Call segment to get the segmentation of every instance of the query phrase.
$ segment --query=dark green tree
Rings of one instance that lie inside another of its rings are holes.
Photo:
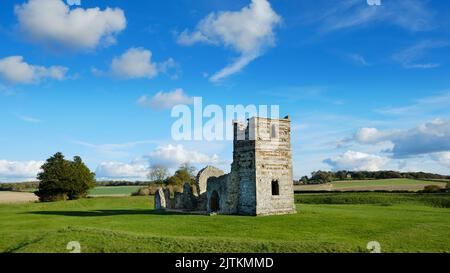
[[[36,194],[40,199],[42,201],[72,200],[81,198],[86,196],[89,189],[95,187],[95,174],[91,172],[87,166],[82,162],[81,158],[77,156],[71,161],[65,159],[63,154],[58,152],[47,160],[45,164],[41,167],[42,172],[38,174],[37,179],[40,181],[38,190]]]
[[[180,186],[185,184],[186,183],[194,184],[195,183],[195,179],[189,171],[189,169],[188,169],[183,166],[181,166],[175,173],[174,175],[170,177],[166,180],[166,184],[171,185],[178,185]]]
[[[301,184],[308,184],[309,180],[307,176],[302,176],[300,180]]]
[[[316,172],[312,172],[311,179],[314,183],[319,184],[328,183],[334,180],[334,175],[332,172],[320,171],[320,170]]]

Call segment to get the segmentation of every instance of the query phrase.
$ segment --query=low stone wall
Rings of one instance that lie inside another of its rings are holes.
[[[190,184],[186,183],[183,187],[183,192],[174,192],[174,198],[170,198],[170,190],[167,188],[160,188],[155,192],[154,203],[155,201],[154,208],[158,210],[171,209],[175,209],[192,211],[199,210],[206,210],[206,206],[205,193],[200,197],[196,196],[193,192],[193,188]],[[202,207],[198,208],[200,204]]]

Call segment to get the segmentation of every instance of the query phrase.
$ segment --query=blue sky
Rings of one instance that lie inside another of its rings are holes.
[[[232,153],[231,141],[173,141],[170,128],[176,119],[171,117],[171,106],[181,103],[190,104],[193,97],[203,97],[203,104],[232,105],[280,105],[280,115],[290,114],[292,121],[294,172],[296,178],[319,169],[428,171],[450,175],[450,4],[445,1],[381,0],[381,5],[369,5],[366,0],[328,1],[247,0],[243,1],[188,0],[165,1],[81,0],[79,5],[60,0],[11,0],[0,3],[0,181],[32,180],[43,161],[59,150],[69,158],[79,154],[100,179],[144,179],[149,165],[163,164],[172,169],[186,161],[198,167],[212,163],[228,171]]]

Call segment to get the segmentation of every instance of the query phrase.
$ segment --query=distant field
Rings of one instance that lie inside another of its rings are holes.
[[[116,196],[129,196],[143,186],[105,186],[103,187],[97,187],[89,191],[89,196],[93,197]],[[22,192],[0,191],[0,203],[13,203],[32,202],[37,201],[38,197],[34,193],[35,190],[29,189]]]
[[[128,196],[135,192],[140,188],[142,188],[142,186],[104,186],[102,187],[97,187],[89,191],[89,195],[94,197],[99,196]]]
[[[38,199],[36,195],[32,193],[22,192],[18,192],[0,191],[0,204],[14,203],[18,203],[27,202],[37,201]]]
[[[381,245],[381,252],[450,252],[450,209],[438,206],[448,206],[450,202],[450,195],[379,193],[313,193],[315,194],[296,194],[297,213],[290,215],[261,217],[227,216],[223,215],[209,216],[158,212],[153,209],[153,197],[104,197],[52,203],[31,203],[0,206],[0,252],[37,252],[41,253],[68,252],[66,248],[69,241],[79,241],[82,253],[99,252],[187,252],[191,253],[214,252],[258,252],[262,253],[281,252],[367,252],[367,242],[378,241]]]
[[[425,186],[430,185],[439,185],[445,188],[446,182],[437,181],[429,180],[428,181],[409,179],[387,179],[383,180],[362,180],[340,181],[319,185],[297,185],[293,187],[297,191],[323,191],[321,190],[330,191],[353,191],[378,190],[397,191],[401,190],[408,191],[417,191],[422,190]]]

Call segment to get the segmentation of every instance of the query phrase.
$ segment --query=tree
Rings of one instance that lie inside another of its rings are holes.
[[[166,180],[166,184],[171,185],[184,185],[185,183],[194,184],[195,182],[195,178],[192,177],[191,173],[189,173],[188,169],[183,166],[181,166],[175,173],[174,175],[170,177]]]
[[[158,183],[162,183],[168,176],[168,171],[166,167],[157,165],[154,165],[150,167],[150,170],[147,176],[153,182]]]
[[[179,169],[182,170],[186,170],[189,174],[191,177],[191,178],[195,180],[197,174],[197,170],[196,167],[193,166],[188,163],[185,163],[181,165]]]
[[[315,182],[315,183],[319,183],[319,184],[331,182],[334,178],[334,174],[332,172],[318,171],[312,173],[311,180]]]
[[[300,180],[301,184],[307,184],[309,180],[307,176],[303,176],[303,178],[302,176]]]
[[[94,188],[96,183],[95,178],[95,174],[91,172],[89,168],[84,164],[82,160],[79,156],[75,156],[73,162],[70,162],[72,169],[71,183],[69,183],[69,191],[68,193],[69,199],[77,199],[81,198],[86,197],[89,189]]]
[[[95,174],[91,172],[87,166],[83,163],[81,158],[77,156],[72,160],[74,161],[65,160],[63,154],[58,152],[47,160],[45,164],[41,167],[42,171],[37,178],[40,181],[38,190],[36,194],[40,199],[42,201],[72,200],[81,198],[87,196],[88,190],[95,186]]]

